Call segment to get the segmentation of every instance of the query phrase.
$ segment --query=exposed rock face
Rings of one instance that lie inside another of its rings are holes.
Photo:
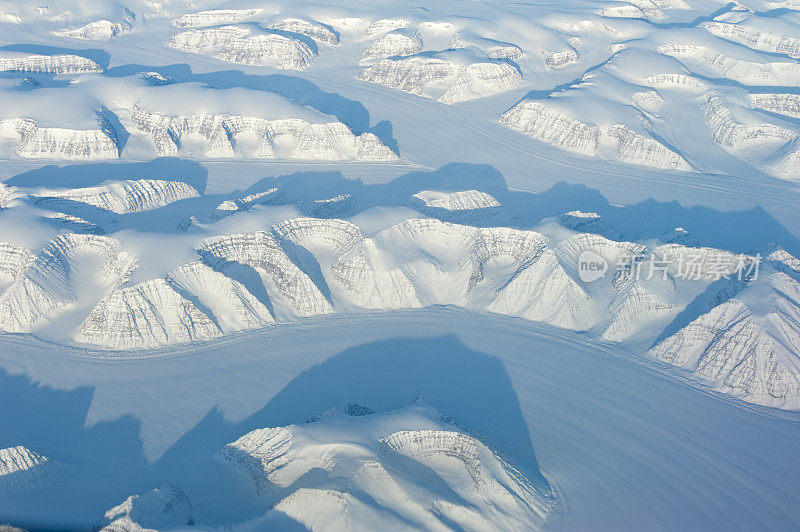
[[[382,60],[360,72],[356,79],[387,86],[411,93],[435,99],[447,105],[486,97],[508,91],[518,86],[522,78],[518,69],[510,63],[503,61],[474,62],[470,64],[457,64],[441,56],[419,56]]]
[[[247,210],[255,205],[272,205],[280,203],[284,198],[284,194],[277,188],[273,187],[265,191],[255,193],[233,200],[226,200],[219,204],[214,210],[211,215],[211,220],[218,220],[235,213]]]
[[[703,26],[708,32],[718,37],[741,44],[749,48],[772,53],[782,54],[800,60],[800,38],[793,36],[783,35],[767,32],[763,32],[738,24],[713,21],[707,23]]]
[[[212,269],[201,262],[197,261],[180,266],[168,274],[167,279],[168,283],[179,292],[196,301],[215,321],[222,333],[230,333],[263,327],[275,321],[265,306],[240,283]]]
[[[502,205],[494,197],[487,193],[475,190],[469,190],[450,193],[435,191],[421,191],[410,198],[409,204],[418,209],[424,214],[454,223],[463,223],[476,222],[482,219],[499,214],[502,210]]]
[[[175,19],[172,23],[178,27],[199,27],[238,23],[254,17],[260,14],[264,10],[256,8],[251,9],[231,9],[209,10],[185,14]]]
[[[701,378],[711,382],[715,388],[753,403],[796,410],[800,404],[800,373],[798,362],[800,339],[800,285],[797,276],[800,271],[800,260],[782,250],[777,250],[761,263],[760,269],[747,269],[753,273],[743,279],[733,279],[709,303],[707,311],[689,323],[683,324],[670,336],[662,340],[650,350],[651,354],[657,358],[688,369]]]
[[[623,124],[614,124],[608,128],[607,134],[618,143],[613,157],[622,162],[666,169],[670,170],[691,171],[691,166],[680,156],[652,138],[638,134]]]
[[[342,122],[310,123],[300,119],[288,119],[270,120],[256,117],[221,114],[168,116],[160,113],[152,113],[135,106],[130,119],[131,128],[149,137],[153,143],[157,154],[161,156],[173,156],[181,153],[182,141],[193,140],[203,146],[203,151],[192,155],[213,158],[278,159],[305,160],[347,160],[380,161],[396,160],[397,156],[372,133],[354,135]]]
[[[181,527],[194,524],[192,505],[185,493],[177,487],[168,484],[141,495],[133,495],[129,497],[119,505],[107,511],[104,516],[95,527],[96,532],[147,532],[166,528]]]
[[[42,217],[45,221],[56,227],[65,229],[75,233],[96,234],[104,234],[105,232],[102,227],[77,216],[58,212]]]
[[[501,116],[498,122],[502,125],[563,150],[583,155],[600,156],[626,163],[653,167],[670,170],[691,171],[691,167],[682,157],[651,137],[637,133],[624,124],[613,124],[604,130],[597,125],[585,123],[546,105],[532,100],[523,100]]]
[[[135,15],[126,9],[126,16],[119,22],[114,22],[107,20],[101,20],[89,23],[76,28],[59,30],[52,32],[57,36],[85,40],[110,40],[133,28],[135,21]]]
[[[18,200],[19,197],[18,188],[6,185],[0,182],[0,210],[7,209],[12,207],[19,203]]]
[[[18,118],[0,120],[0,136],[15,138],[16,142],[14,151],[17,156],[26,158],[88,160],[109,159],[117,159],[120,155],[119,148],[115,140],[104,129],[75,129],[40,127],[33,120]]]
[[[97,304],[72,337],[80,343],[124,349],[156,348],[164,345],[210,339],[220,335],[221,331],[213,321],[190,301],[177,292],[165,279],[156,279],[114,291]]]
[[[238,265],[247,267],[256,271],[272,300],[276,313],[280,318],[302,317],[328,313],[334,310],[309,276],[292,261],[272,234],[264,230],[251,233],[209,238],[203,242],[198,251],[208,265],[225,273],[233,266]]]
[[[661,20],[669,18],[669,14],[666,10],[679,9],[685,10],[690,9],[689,5],[682,0],[632,0],[622,4],[618,4],[600,9],[600,14],[607,17],[630,18],[638,18],[654,20]]]
[[[600,135],[600,128],[577,120],[537,102],[524,100],[502,115],[499,121],[502,125],[564,150],[585,155],[594,155],[597,151]]]
[[[724,77],[748,85],[775,86],[779,85],[796,86],[800,81],[800,64],[793,62],[772,62],[760,63],[736,59],[724,55],[706,46],[694,45],[671,44],[658,46],[658,51],[663,54],[671,56],[682,62],[689,70],[712,77]]]
[[[93,289],[101,293],[110,291],[127,279],[133,267],[133,259],[121,249],[120,243],[115,239],[103,236],[70,233],[53,239],[35,258],[23,275],[18,275],[0,296],[0,330],[11,332],[28,332],[55,315],[69,309],[78,298],[72,278],[75,273],[75,265],[79,261],[82,269],[89,268],[93,276]],[[27,260],[21,257],[20,262]]]
[[[677,314],[680,308],[670,301],[669,295],[674,295],[674,289],[671,284],[671,280],[667,279],[664,284],[668,284],[667,296],[655,293],[636,276],[635,266],[622,271],[613,280],[611,286],[611,297],[606,319],[602,323],[603,332],[601,336],[605,339],[613,341],[622,341],[633,335],[636,331],[643,328],[647,323]]]
[[[51,478],[51,465],[47,458],[23,446],[0,449],[0,492],[8,492],[22,490],[39,484]]]
[[[102,210],[119,214],[126,214],[140,212],[159,208],[184,199],[198,197],[199,193],[190,185],[183,182],[161,180],[143,179],[132,181],[119,181],[95,187],[91,187],[61,191],[49,191],[38,196],[36,202],[45,205],[73,204],[78,203],[92,206]]]
[[[443,529],[454,527],[500,529],[535,529],[542,526],[552,502],[549,486],[541,481],[533,482],[465,429],[431,407],[420,403],[391,412],[377,414],[354,404],[319,417],[307,424],[255,430],[222,448],[215,459],[241,472],[258,493],[270,493],[289,489],[265,515],[245,524],[244,528],[270,527],[283,514],[309,528],[370,528],[378,512],[389,528]],[[433,474],[438,483],[419,481]]]
[[[580,57],[577,51],[571,48],[563,51],[552,51],[542,50],[540,53],[540,57],[542,61],[548,69],[561,69],[576,64],[580,62]]]
[[[469,65],[460,70],[455,80],[438,100],[446,104],[453,104],[483,98],[509,91],[520,85],[522,77],[518,69],[507,62],[482,62]]]
[[[715,142],[728,152],[756,166],[762,167],[766,172],[780,178],[797,180],[798,176],[797,170],[800,169],[800,147],[796,146],[799,136],[791,130],[769,123],[742,123],[735,118],[732,111],[717,94],[710,92],[704,96],[703,112]],[[795,144],[793,149],[790,144]]]
[[[353,207],[355,203],[354,198],[349,194],[342,194],[331,197],[309,201],[304,201],[298,204],[298,208],[306,215],[319,218],[337,217],[346,216]]]
[[[600,235],[610,239],[617,239],[620,233],[608,222],[602,218],[599,214],[590,212],[584,212],[577,210],[561,214],[558,218],[558,222],[563,226],[574,231],[588,233],[592,233]]]
[[[386,34],[372,42],[361,55],[360,62],[366,62],[376,59],[380,59],[397,56],[408,56],[418,53],[422,48],[422,41],[415,35],[407,35],[403,33],[393,33]]]
[[[186,52],[200,54],[213,54],[217,59],[231,63],[264,66],[282,70],[305,70],[318,54],[303,40],[275,32],[260,31],[251,26],[223,26],[200,29],[193,29],[174,35],[167,44],[173,48]]]
[[[753,106],[758,107],[776,113],[785,115],[794,118],[800,118],[800,95],[796,94],[750,94],[749,98]]]
[[[338,46],[339,42],[339,37],[331,28],[315,21],[313,22],[295,18],[286,18],[274,23],[270,25],[270,28],[288,32],[301,34],[309,37],[317,43]]]
[[[75,55],[55,55],[17,54],[12,56],[8,54],[4,57],[0,57],[0,71],[27,72],[45,72],[57,74],[74,74],[102,72],[102,67],[90,59]]]
[[[360,80],[384,85],[417,95],[423,95],[429,85],[435,85],[453,76],[455,70],[452,64],[445,60],[427,57],[413,57],[400,60],[384,60],[361,71],[357,78]]]
[[[35,255],[29,250],[7,243],[0,243],[0,293],[12,283],[24,275],[28,268],[35,259]]]

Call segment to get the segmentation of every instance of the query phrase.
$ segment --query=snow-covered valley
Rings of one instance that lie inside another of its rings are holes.
[[[539,3],[460,2],[321,4],[276,1],[52,2],[44,6],[0,0],[0,509],[0,528],[128,530],[364,530],[376,527],[435,530],[796,528],[800,523],[794,452],[800,421],[800,9],[791,2],[701,0]]]

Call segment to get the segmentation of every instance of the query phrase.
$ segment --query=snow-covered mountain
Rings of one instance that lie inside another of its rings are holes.
[[[800,529],[800,498],[790,480],[800,476],[795,449],[800,433],[800,8],[797,0],[602,0],[550,2],[135,0],[107,2],[0,0],[0,525],[35,530],[504,530],[720,529]]]
[[[423,401],[395,411],[376,413],[358,405],[347,405],[316,416],[305,424],[255,430],[220,449],[215,458],[240,473],[243,481],[258,493],[275,497],[278,501],[262,516],[238,526],[235,530],[257,530],[281,525],[288,518],[310,529],[366,529],[378,521],[398,530],[473,529],[538,529],[542,527],[554,502],[547,483],[530,479],[464,428]]]

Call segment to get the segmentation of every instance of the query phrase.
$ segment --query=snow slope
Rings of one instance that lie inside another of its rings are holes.
[[[129,497],[119,505],[109,509],[95,527],[96,530],[104,532],[154,530],[184,526],[193,524],[191,503],[185,493],[175,486],[165,485],[141,495],[133,495]]]
[[[289,528],[574,529],[797,529],[800,522],[795,451],[800,408],[800,188],[800,4],[791,0],[598,0],[553,2],[286,2],[194,0],[103,2],[0,0],[0,436],[0,522],[28,529],[238,529]],[[422,404],[403,407],[422,394],[465,425]]]
[[[287,517],[310,529],[363,529],[378,521],[396,529],[446,529],[454,526],[464,529],[540,529],[553,503],[547,485],[536,484],[447,416],[421,402],[395,411],[377,414],[357,405],[349,405],[317,416],[304,425],[258,429],[221,448],[215,458],[242,473],[257,492],[281,491],[280,500],[263,516],[236,528],[243,530],[255,530],[277,525]],[[318,470],[316,478],[308,474]]]
[[[47,458],[23,446],[17,446],[0,450],[0,491],[8,492],[31,488],[47,480],[51,473],[50,463]]]

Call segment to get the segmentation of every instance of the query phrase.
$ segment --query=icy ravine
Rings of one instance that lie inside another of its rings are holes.
[[[287,517],[310,529],[331,528],[362,529],[378,519],[391,528],[436,530],[456,527],[468,529],[538,529],[542,527],[554,502],[549,487],[543,480],[532,481],[462,427],[431,407],[420,402],[391,412],[375,413],[357,405],[349,405],[315,417],[306,424],[255,430],[222,448],[215,459],[239,471],[257,492],[268,494],[283,489],[279,500],[263,516],[238,526],[235,530],[254,530],[270,526]],[[319,471],[319,475],[308,475],[312,470]]]

